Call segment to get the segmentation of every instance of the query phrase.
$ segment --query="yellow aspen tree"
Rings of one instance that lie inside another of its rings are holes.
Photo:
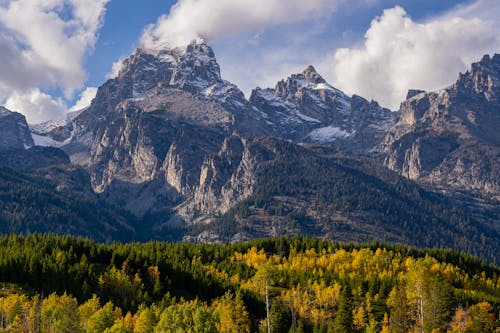
[[[124,326],[126,330],[132,331],[134,326],[134,320],[132,315],[129,310],[125,316],[123,322],[124,322]]]
[[[229,292],[214,303],[215,310],[218,315],[219,319],[217,326],[218,331],[222,333],[250,333],[250,321],[248,313],[239,293],[234,296]]]
[[[389,317],[387,313],[384,313],[383,321],[382,324],[382,328],[380,332],[381,333],[390,333],[389,324]]]

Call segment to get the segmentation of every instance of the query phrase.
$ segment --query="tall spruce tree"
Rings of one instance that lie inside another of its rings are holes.
[[[352,292],[350,286],[346,283],[342,289],[340,301],[338,309],[334,319],[333,333],[351,333],[355,331],[353,320],[353,301]]]

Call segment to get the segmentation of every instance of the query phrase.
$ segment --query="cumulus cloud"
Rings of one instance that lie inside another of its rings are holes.
[[[456,11],[450,12],[443,16],[421,23],[414,22],[402,7],[397,7],[383,11],[383,15],[374,19],[365,35],[364,44],[357,48],[345,48],[337,50],[334,54],[326,59],[320,67],[329,71],[335,85],[349,93],[355,93],[378,101],[385,106],[396,109],[404,98],[408,89],[413,88],[427,90],[435,90],[451,84],[456,78],[459,71],[463,72],[472,61],[478,60],[486,53],[498,51],[500,43],[498,26],[487,18],[479,15],[477,8],[473,11],[468,7],[461,7]],[[491,1],[477,1],[473,6]]]
[[[2,51],[7,51],[8,56],[17,55],[15,60],[20,66],[13,67],[21,74],[21,81],[15,78],[2,76],[2,83],[8,86],[8,82],[14,79],[14,85],[27,86],[26,78],[35,77],[31,84],[40,85],[58,85],[68,92],[80,87],[86,76],[83,64],[85,54],[94,47],[105,10],[105,5],[110,0],[14,0],[8,2],[7,6],[0,6],[0,18],[2,38]],[[14,68],[8,64],[3,64],[1,71],[9,70],[5,67]]]
[[[78,111],[90,106],[90,105],[92,101],[95,97],[97,93],[98,88],[94,87],[87,87],[80,95],[80,97],[78,101],[69,109],[69,112]]]
[[[40,123],[52,119],[61,118],[66,112],[66,106],[62,99],[54,99],[49,95],[42,92],[38,89],[33,89],[25,93],[15,92],[8,98],[5,105],[10,110],[23,113],[30,124]]]
[[[70,98],[74,92],[80,88],[86,79],[84,61],[86,54],[94,48],[97,38],[97,33],[102,24],[106,4],[110,0],[12,0],[8,1],[0,1],[0,56],[2,60],[0,64],[0,99],[9,98],[10,101],[31,100],[33,96],[46,100],[47,95],[40,92],[41,88],[52,88],[56,87],[64,91],[66,97]],[[29,109],[16,109],[24,113],[29,119]],[[17,103],[17,106],[29,106],[29,103]],[[39,117],[33,115],[32,119]]]
[[[185,45],[200,36],[210,41],[235,35],[246,32],[279,24],[303,20],[314,15],[327,15],[332,13],[343,0],[249,0],[179,0],[171,9],[169,14],[159,18],[156,24],[147,28],[142,38],[142,47],[153,50],[168,47],[175,47]]]
[[[123,67],[124,63],[123,64],[124,58],[122,58],[112,64],[112,67],[110,72],[105,75],[106,79],[112,79],[118,77],[118,76],[120,72]]]

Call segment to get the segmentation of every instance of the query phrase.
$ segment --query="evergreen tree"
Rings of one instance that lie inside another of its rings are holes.
[[[287,308],[281,301],[276,301],[272,303],[270,311],[270,321],[272,330],[270,331],[273,333],[288,333],[291,326],[291,316],[290,312]]]
[[[428,295],[424,306],[426,315],[426,319],[424,322],[424,328],[425,332],[445,332],[449,324],[453,311],[452,293],[451,292],[452,288],[442,277],[438,275],[430,283],[427,293]]]
[[[343,287],[341,294],[339,306],[334,318],[333,333],[351,333],[355,331],[353,320],[353,299],[351,290],[350,285],[346,283]]]
[[[390,311],[389,326],[391,332],[396,333],[407,333],[410,326],[410,317],[409,313],[408,302],[405,289],[401,284],[397,284],[391,291],[388,297],[387,302]]]

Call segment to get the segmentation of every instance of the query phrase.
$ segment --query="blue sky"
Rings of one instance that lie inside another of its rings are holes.
[[[97,89],[109,76],[114,63],[130,54],[141,44],[156,48],[147,42],[151,36],[170,45],[179,45],[196,35],[202,35],[214,49],[224,77],[238,85],[248,95],[254,86],[274,86],[275,82],[312,64],[331,83],[350,94],[356,93],[396,110],[408,88],[437,89],[453,82],[459,71],[465,71],[470,61],[479,60],[484,53],[500,52],[499,31],[500,1],[494,0],[288,0],[182,0],[158,0],[2,0],[0,4],[0,55],[4,59],[11,59],[0,65],[0,100],[8,107],[25,114],[31,123],[61,117],[69,110],[87,105]]]

